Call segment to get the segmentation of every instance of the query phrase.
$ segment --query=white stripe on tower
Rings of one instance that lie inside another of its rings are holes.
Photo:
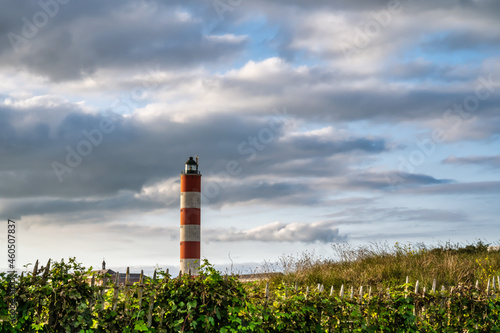
[[[200,209],[201,204],[200,203],[201,197],[201,193],[199,192],[181,192],[181,209],[186,208],[195,208]]]

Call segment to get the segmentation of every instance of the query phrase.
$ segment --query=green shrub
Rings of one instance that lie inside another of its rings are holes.
[[[353,248],[343,244],[336,247],[342,257],[334,261],[316,257],[313,253],[307,253],[293,261],[289,256],[284,274],[272,277],[268,296],[264,292],[265,282],[241,283],[236,276],[224,276],[205,261],[198,276],[183,275],[176,278],[161,270],[157,272],[158,279],[145,278],[143,283],[117,287],[109,278],[106,286],[90,284],[91,271],[78,264],[74,258],[66,262],[52,262],[49,266],[21,276],[0,273],[0,332],[265,332],[485,332],[500,331],[500,298],[485,294],[486,282],[499,275],[500,253],[486,251],[487,245],[479,243],[463,247],[447,244],[438,248],[429,249],[422,245],[397,245],[392,249],[386,245],[374,244],[368,247]],[[442,284],[455,285],[453,291],[429,293],[414,293],[414,285],[400,283],[406,275],[420,281],[420,290],[436,279],[438,286]],[[315,287],[319,283],[335,287],[334,296]],[[365,286],[365,292],[360,296],[355,288],[351,298],[350,287]],[[13,312],[8,309],[13,301],[18,308]],[[340,296],[338,288],[345,284],[345,293]],[[368,284],[372,286],[370,297],[366,292]],[[476,278],[480,281],[478,290],[474,286]],[[10,289],[15,281],[15,295]]]

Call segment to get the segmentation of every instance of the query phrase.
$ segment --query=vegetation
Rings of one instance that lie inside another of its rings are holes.
[[[285,274],[281,276],[276,276],[272,279],[273,285],[288,284],[297,282],[301,285],[315,286],[319,283],[328,286],[334,286],[337,290],[341,285],[352,286],[371,286],[379,288],[394,287],[404,282],[407,276],[413,281],[419,281],[422,286],[431,286],[435,278],[437,285],[455,286],[459,284],[472,285],[479,281],[480,285],[485,287],[489,278],[500,275],[500,251],[488,252],[488,244],[479,241],[474,244],[465,245],[446,243],[440,246],[428,247],[423,244],[402,244],[396,243],[393,247],[387,244],[373,243],[371,245],[355,247],[347,243],[332,244],[336,259],[317,257],[314,253],[306,252],[299,257],[285,256],[280,259],[280,268]]]
[[[61,261],[22,276],[0,274],[0,332],[273,332],[500,332],[500,293],[497,286],[486,289],[487,281],[499,274],[500,252],[487,252],[487,244],[479,243],[465,246],[447,244],[433,248],[397,244],[393,249],[381,244],[354,248],[346,244],[334,245],[340,259],[336,261],[318,258],[308,253],[298,258],[281,258],[286,273],[281,277],[273,277],[268,292],[266,282],[241,283],[236,276],[223,276],[206,261],[202,266],[202,273],[195,277],[184,275],[173,279],[167,272],[159,271],[155,279],[148,278],[141,284],[118,286],[109,281],[106,286],[90,283],[91,270],[83,267],[71,258],[68,263]],[[455,286],[451,289],[423,292],[414,285],[416,280],[422,281],[421,286],[431,283],[435,277],[440,285]],[[336,290],[331,296],[329,288],[317,288],[318,283],[328,286],[333,285]],[[409,275],[413,283],[400,283]],[[339,286],[345,285],[344,293],[339,293]],[[482,282],[475,286],[476,279]],[[17,308],[9,309],[14,303]]]

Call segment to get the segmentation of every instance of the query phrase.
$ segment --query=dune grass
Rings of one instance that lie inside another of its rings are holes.
[[[438,286],[455,286],[460,283],[471,285],[479,281],[480,286],[485,286],[489,278],[500,276],[500,251],[488,251],[488,244],[479,241],[474,244],[467,245],[447,243],[432,247],[421,244],[403,244],[397,243],[392,246],[385,243],[372,243],[366,246],[354,246],[347,243],[337,243],[332,245],[336,258],[322,258],[310,252],[304,252],[299,257],[289,256],[284,256],[280,258],[278,266],[283,275],[271,277],[271,285],[275,286],[283,283],[315,286],[322,283],[325,287],[334,286],[337,290],[341,285],[352,286],[370,286],[379,288],[402,285],[408,276],[413,283],[418,280],[421,286],[431,287],[435,278]]]

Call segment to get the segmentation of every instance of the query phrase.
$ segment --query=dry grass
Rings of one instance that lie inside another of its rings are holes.
[[[284,283],[315,286],[319,283],[328,286],[339,288],[342,284],[353,286],[371,286],[379,288],[404,284],[407,275],[412,282],[419,280],[421,285],[429,288],[435,278],[438,285],[458,285],[458,283],[473,284],[478,280],[481,285],[485,285],[490,277],[500,275],[500,251],[488,252],[487,245],[480,241],[475,244],[465,245],[447,243],[439,246],[428,247],[423,244],[411,244],[390,246],[386,243],[374,243],[367,246],[356,247],[346,243],[332,244],[337,260],[319,257],[311,252],[304,252],[300,257],[284,256],[279,261],[280,270],[285,274],[270,279],[273,285]]]

